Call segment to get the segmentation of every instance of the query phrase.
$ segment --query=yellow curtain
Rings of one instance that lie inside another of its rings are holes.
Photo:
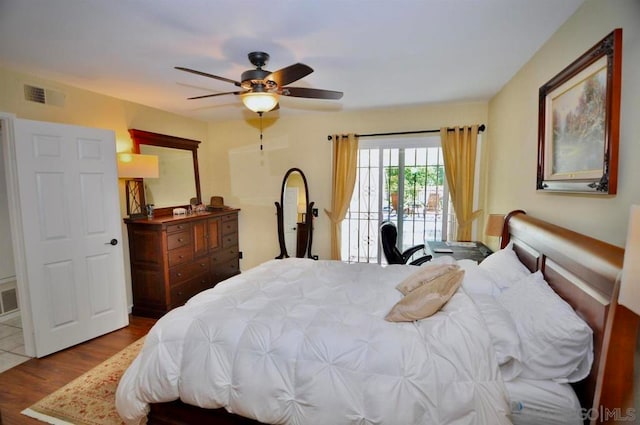
[[[480,215],[481,211],[473,211],[473,202],[476,152],[477,148],[478,125],[461,127],[456,127],[452,130],[441,128],[440,134],[447,181],[458,224],[456,239],[460,241],[471,241],[472,222]]]
[[[341,224],[346,215],[354,188],[356,177],[356,171],[358,148],[358,137],[354,134],[349,134],[345,136],[341,135],[333,135],[333,182],[331,211],[325,210],[331,221],[331,258],[335,260],[341,260]]]

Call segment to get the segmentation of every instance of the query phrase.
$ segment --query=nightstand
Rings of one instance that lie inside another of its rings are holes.
[[[448,243],[444,241],[425,241],[425,253],[433,256],[434,259],[443,256],[453,256],[456,260],[469,259],[476,261],[479,263],[494,252],[481,242],[452,242]]]

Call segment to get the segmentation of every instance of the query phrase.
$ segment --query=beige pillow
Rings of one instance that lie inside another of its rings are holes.
[[[406,278],[395,287],[404,295],[405,295],[417,288],[443,275],[452,271],[458,270],[461,268],[456,264],[430,264],[421,266],[419,270]]]
[[[431,316],[441,309],[454,294],[461,284],[464,274],[464,270],[455,270],[442,275],[415,289],[405,296],[397,303],[393,307],[384,320],[395,322],[402,322],[419,320]]]

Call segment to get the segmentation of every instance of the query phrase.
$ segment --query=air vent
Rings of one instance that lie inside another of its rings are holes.
[[[59,106],[63,106],[65,102],[65,94],[61,92],[25,84],[24,89],[25,100],[38,103],[49,105]]]
[[[39,103],[46,104],[45,89],[29,85],[24,85],[25,100]]]
[[[2,291],[0,294],[0,314],[8,313],[14,311],[18,309],[18,304],[17,297],[16,288],[12,288]]]

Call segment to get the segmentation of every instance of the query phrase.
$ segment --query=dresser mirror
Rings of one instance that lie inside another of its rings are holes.
[[[157,155],[159,160],[159,179],[148,179],[144,181],[146,204],[154,204],[156,214],[161,215],[170,214],[175,207],[184,207],[189,205],[192,198],[196,198],[197,203],[201,203],[201,196],[197,155],[199,141],[155,133],[130,128],[129,132],[132,138],[134,146],[134,152],[142,154]]]
[[[277,212],[278,228],[278,236],[280,247],[280,255],[275,258],[279,259],[294,256],[300,258],[313,258],[311,252],[313,228],[312,223],[313,202],[309,202],[309,195],[306,177],[299,168],[291,168],[285,175],[282,184],[280,202],[275,202]]]

